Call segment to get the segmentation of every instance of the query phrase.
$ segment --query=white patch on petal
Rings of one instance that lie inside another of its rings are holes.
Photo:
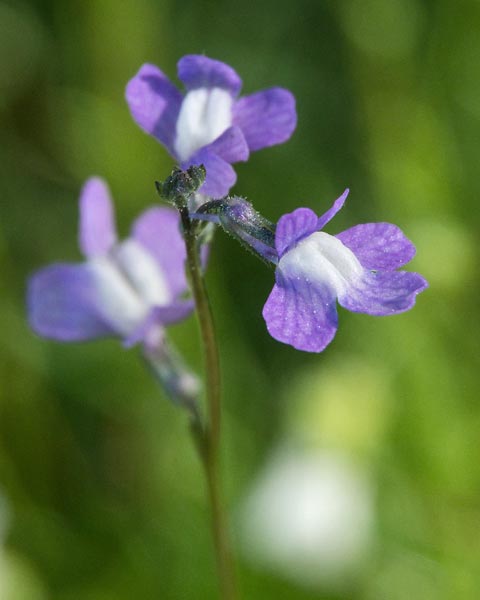
[[[278,267],[280,271],[290,278],[301,278],[314,284],[325,285],[335,291],[336,297],[341,296],[362,276],[364,269],[352,251],[348,248],[338,239],[324,232],[316,232],[299,242],[280,259]]]
[[[231,126],[232,118],[232,109],[233,99],[229,92],[220,88],[200,88],[188,92],[183,101],[177,121],[176,136],[174,147],[180,162],[186,161],[199,149],[209,144],[219,137],[223,132]]]
[[[116,331],[123,336],[129,336],[144,320],[153,306],[167,305],[173,298],[164,275],[154,258],[139,244],[133,240],[129,239],[116,247],[111,254],[92,258],[88,263],[94,275],[98,294],[97,300],[100,311]]]
[[[167,304],[172,300],[172,296],[167,281],[156,260],[138,243],[132,239],[128,239],[117,247],[115,254],[116,259],[119,261],[121,267],[143,300],[150,306],[159,306]]]

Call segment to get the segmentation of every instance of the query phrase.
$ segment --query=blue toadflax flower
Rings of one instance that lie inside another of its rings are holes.
[[[296,126],[295,99],[289,91],[276,87],[237,99],[242,83],[237,73],[228,65],[201,55],[187,55],[178,62],[178,76],[186,88],[186,95],[182,94],[155,65],[143,64],[136,76],[127,84],[126,97],[133,118],[142,129],[159,140],[184,169],[191,165],[204,164],[208,177],[199,192],[214,199],[225,196],[236,181],[236,175],[231,164],[240,161],[247,161],[250,152],[284,142],[290,137]]]
[[[185,247],[178,228],[179,218],[175,210],[161,207],[151,207],[134,222],[130,237],[121,242],[117,242],[112,203],[106,182],[99,178],[91,178],[86,183],[80,195],[80,248],[86,259],[82,264],[57,263],[42,269],[31,277],[28,288],[28,305],[30,325],[40,335],[62,341],[79,341],[108,336],[120,336],[127,346],[143,341],[144,348],[153,351],[161,347],[164,342],[164,326],[185,318],[193,309],[193,303],[180,297],[188,289],[184,271]]]
[[[275,285],[263,309],[263,314],[269,333],[276,339],[303,351],[320,352],[330,343],[336,333],[338,320],[336,302],[348,310],[378,316],[396,314],[410,309],[414,305],[416,295],[428,286],[426,280],[417,273],[396,270],[411,260],[416,252],[414,246],[395,225],[387,223],[373,223],[357,225],[335,236],[320,231],[342,207],[348,194],[348,189],[321,218],[308,208],[300,208],[280,218],[275,232],[275,244],[278,255]]]

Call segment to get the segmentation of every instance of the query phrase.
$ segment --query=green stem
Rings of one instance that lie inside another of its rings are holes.
[[[221,497],[219,458],[219,450],[221,419],[220,376],[219,357],[213,318],[203,277],[198,245],[194,229],[196,225],[190,219],[186,205],[180,211],[187,253],[187,268],[192,291],[194,297],[205,357],[207,404],[208,421],[203,427],[197,422],[192,424],[192,429],[205,471],[212,518],[212,531],[222,600],[235,600],[237,596],[235,581],[233,560],[230,543],[226,516]]]

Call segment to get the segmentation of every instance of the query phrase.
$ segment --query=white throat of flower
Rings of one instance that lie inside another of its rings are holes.
[[[121,336],[129,336],[146,318],[151,308],[168,304],[173,299],[165,275],[153,257],[135,240],[128,239],[122,243],[116,246],[109,254],[92,258],[88,263],[95,278],[97,296],[96,300],[98,308],[104,317]]]
[[[182,103],[177,122],[174,149],[180,162],[186,161],[199,149],[212,142],[231,126],[232,118],[232,109],[233,99],[229,92],[220,88],[198,88],[187,93]]]
[[[352,251],[348,248],[338,239],[324,232],[315,232],[297,244],[280,259],[278,267],[282,273],[289,278],[300,278],[315,285],[326,286],[333,291],[337,297],[345,294],[350,286],[363,275],[364,269]]]

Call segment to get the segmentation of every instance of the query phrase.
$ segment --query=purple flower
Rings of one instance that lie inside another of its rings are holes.
[[[193,309],[192,302],[180,298],[188,288],[184,272],[185,245],[178,229],[179,219],[177,212],[169,208],[151,207],[134,222],[130,237],[121,242],[117,241],[112,203],[107,184],[101,178],[91,178],[86,183],[80,195],[80,248],[86,259],[82,264],[57,263],[40,270],[30,278],[28,289],[28,308],[31,327],[40,335],[62,341],[79,341],[108,336],[120,336],[128,346],[141,341],[147,349],[155,349],[163,344],[164,326],[185,318]]]
[[[338,321],[336,301],[347,310],[379,316],[400,313],[413,307],[416,295],[428,286],[426,280],[417,273],[396,270],[411,260],[416,252],[414,246],[395,225],[387,223],[373,223],[357,225],[335,236],[320,231],[342,207],[348,193],[348,189],[321,218],[308,208],[300,208],[281,217],[276,228],[275,243],[279,259],[276,271],[276,283],[262,311],[269,333],[276,339],[303,351],[320,352],[330,343],[336,333]]]
[[[237,99],[242,83],[237,73],[228,65],[201,55],[187,55],[178,61],[178,76],[186,88],[186,95],[182,94],[156,66],[149,64],[143,65],[137,74],[127,85],[126,98],[134,119],[141,128],[159,140],[184,169],[191,165],[205,164],[208,177],[199,192],[216,199],[227,195],[237,178],[231,164],[240,161],[247,161],[250,152],[284,142],[290,137],[296,126],[295,99],[289,91],[276,87]]]

